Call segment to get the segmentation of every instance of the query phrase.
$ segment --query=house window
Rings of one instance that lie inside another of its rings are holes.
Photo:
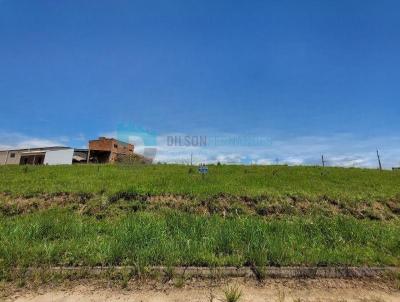
[[[116,144],[114,144],[114,148],[118,148],[118,145]]]
[[[15,153],[10,153],[10,158],[15,158]]]

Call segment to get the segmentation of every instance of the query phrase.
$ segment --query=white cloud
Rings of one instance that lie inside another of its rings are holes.
[[[100,137],[115,138],[118,136],[118,135],[117,131],[111,131],[107,132],[103,132],[98,136]]]
[[[190,158],[190,154],[193,153],[193,159],[195,163],[203,162],[210,163],[210,162],[235,163],[274,164],[276,163],[294,165],[317,165],[321,164],[321,156],[323,153],[327,166],[360,167],[376,168],[378,164],[376,154],[376,148],[379,147],[384,168],[390,168],[394,166],[400,166],[400,137],[383,137],[361,138],[348,134],[339,134],[325,137],[315,136],[310,136],[285,138],[266,139],[262,141],[270,141],[270,144],[258,146],[234,145],[228,144],[225,146],[220,145],[215,147],[194,147],[174,146],[174,147],[163,145],[158,146],[156,161],[186,163]],[[233,135],[228,136],[230,139]]]
[[[0,132],[0,150],[12,149],[33,148],[37,147],[60,146],[64,146],[68,141],[68,139],[64,137],[57,139],[53,139],[33,137],[28,136],[18,133],[12,133]]]
[[[270,159],[266,158],[262,158],[260,159],[258,159],[252,162],[255,164],[260,165],[268,165],[273,164],[273,161]]]
[[[325,137],[317,136],[310,136],[283,138],[265,138],[260,145],[249,145],[243,142],[252,142],[251,136],[246,139],[232,140],[233,134],[213,135],[207,137],[228,137],[224,144],[218,144],[205,147],[193,146],[168,146],[166,138],[168,135],[185,136],[181,133],[159,135],[157,139],[157,146],[144,146],[143,141],[135,147],[135,152],[143,153],[145,148],[157,147],[155,162],[181,163],[186,164],[190,163],[192,154],[194,164],[203,163],[241,163],[267,165],[276,163],[294,165],[320,165],[322,153],[328,166],[359,167],[377,168],[376,148],[379,148],[384,168],[390,168],[394,166],[400,166],[400,137],[378,137],[362,138],[347,134],[339,134]],[[0,132],[0,149],[4,149],[66,145],[72,141],[76,141],[81,145],[85,136],[81,134],[71,141],[67,137],[51,138],[32,137],[18,133]],[[117,137],[117,132],[102,133],[102,136]],[[258,136],[254,141],[260,141]]]

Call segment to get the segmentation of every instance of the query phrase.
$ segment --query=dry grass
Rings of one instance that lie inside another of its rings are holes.
[[[229,285],[224,289],[225,301],[228,302],[238,302],[242,296],[242,291],[238,285]]]

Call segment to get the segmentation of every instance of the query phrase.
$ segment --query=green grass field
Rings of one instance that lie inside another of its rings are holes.
[[[254,265],[399,265],[400,255],[399,224],[392,222],[380,223],[343,217],[327,218],[323,217],[303,218],[296,217],[277,220],[265,220],[254,217],[231,218],[227,219],[214,215],[208,217],[173,212],[160,214],[152,213],[141,213],[131,214],[122,218],[101,220],[61,211],[53,210],[5,220],[0,223],[0,257],[4,266],[81,265],[191,265],[206,266],[231,265],[235,266]]]
[[[255,265],[343,265],[368,266],[381,265],[400,266],[400,172],[359,169],[271,166],[211,166],[209,174],[203,179],[194,167],[171,165],[131,166],[88,165],[63,167],[39,166],[35,167],[7,166],[0,167],[0,267],[5,271],[14,267],[61,265],[135,265],[140,266],[163,265],[232,266]]]
[[[221,193],[225,193],[240,196],[258,196],[265,195],[280,196],[293,195],[304,196],[312,199],[318,196],[328,196],[332,198],[355,200],[373,200],[400,197],[400,172],[370,170],[366,169],[356,169],[304,167],[270,166],[211,166],[209,174],[203,179],[197,172],[197,168],[177,165],[125,166],[99,165],[79,166],[24,166],[0,166],[0,192],[7,192],[17,195],[27,195],[41,193],[74,192],[102,193],[111,194],[122,191],[132,191],[144,194],[186,194],[196,196],[209,196]]]

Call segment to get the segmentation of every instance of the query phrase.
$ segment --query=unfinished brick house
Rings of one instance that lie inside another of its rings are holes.
[[[94,163],[114,163],[122,158],[134,155],[134,146],[131,144],[117,140],[113,138],[100,137],[96,140],[89,140],[89,152],[88,161]]]

